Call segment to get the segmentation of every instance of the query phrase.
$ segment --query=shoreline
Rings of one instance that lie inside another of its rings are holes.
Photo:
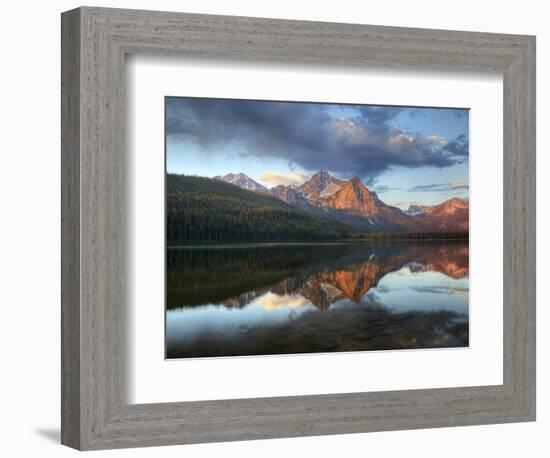
[[[349,239],[341,240],[334,240],[307,242],[298,241],[278,242],[237,242],[210,244],[206,243],[198,244],[190,244],[176,245],[166,244],[165,249],[191,249],[212,248],[219,249],[242,248],[257,248],[266,247],[289,246],[306,246],[329,245],[361,244],[387,242],[407,242],[411,243],[430,242],[469,242],[469,237],[467,238],[451,238],[447,239],[443,238],[418,239],[410,238],[378,238],[358,240]]]

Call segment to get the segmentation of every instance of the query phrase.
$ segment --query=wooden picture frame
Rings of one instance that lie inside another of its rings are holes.
[[[527,36],[281,20],[83,7],[62,13],[62,444],[82,450],[273,438],[525,421],[535,420],[535,37]],[[125,390],[126,239],[125,71],[125,55],[137,53],[280,62],[392,67],[501,73],[504,81],[504,346],[502,385],[449,388],[133,405],[127,403]]]

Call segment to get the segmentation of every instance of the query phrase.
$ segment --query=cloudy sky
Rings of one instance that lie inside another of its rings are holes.
[[[378,192],[381,199],[389,204],[408,209],[410,203],[429,204],[439,203],[452,197],[468,197],[469,122],[468,109],[424,108],[277,102],[167,97],[166,102],[167,172],[210,177],[241,172],[268,187],[280,184],[301,184],[317,171],[326,170],[343,180],[359,176],[369,188]]]

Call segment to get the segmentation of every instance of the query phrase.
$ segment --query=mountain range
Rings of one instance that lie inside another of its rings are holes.
[[[257,194],[276,198],[291,206],[316,216],[354,226],[372,232],[467,232],[469,228],[469,201],[456,198],[452,198],[435,206],[412,205],[405,211],[385,203],[379,198],[376,192],[369,190],[357,176],[347,181],[332,176],[326,171],[319,171],[301,186],[281,185],[268,189],[243,173],[231,174],[214,177],[214,179],[229,183]]]

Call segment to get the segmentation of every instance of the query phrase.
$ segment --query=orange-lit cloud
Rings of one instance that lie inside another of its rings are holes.
[[[293,309],[301,307],[305,305],[306,301],[304,297],[297,295],[285,295],[281,296],[273,293],[268,293],[259,300],[259,302],[265,310],[274,310],[286,307]]]
[[[279,185],[292,185],[299,186],[304,183],[308,178],[302,174],[296,173],[283,174],[275,172],[267,172],[260,177],[260,183],[268,187],[271,187]]]

